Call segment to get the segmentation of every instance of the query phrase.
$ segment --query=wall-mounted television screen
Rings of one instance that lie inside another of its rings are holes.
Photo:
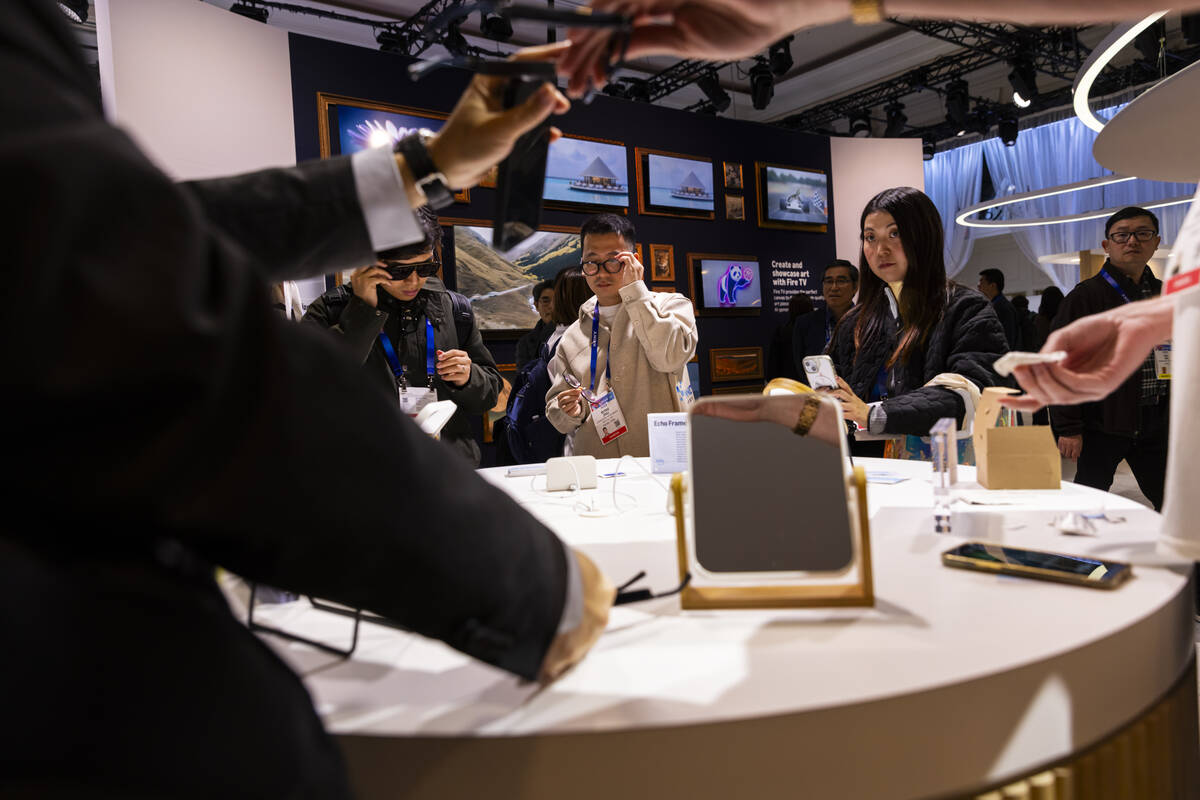
[[[823,232],[827,231],[830,209],[827,175],[822,171],[756,162],[756,171],[758,183],[758,226]]]
[[[637,169],[639,212],[646,214],[711,219],[715,217],[714,169],[713,160],[660,151],[635,148]]]
[[[593,208],[598,206],[625,208],[629,205],[628,161],[626,147],[621,143],[566,135],[550,144],[545,179],[543,198],[547,203],[572,207]]]
[[[757,258],[751,256],[696,253],[688,255],[689,267],[689,289],[698,314],[758,314],[762,307],[762,283],[764,278]]]

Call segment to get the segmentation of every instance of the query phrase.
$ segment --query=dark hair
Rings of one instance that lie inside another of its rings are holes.
[[[898,362],[906,362],[913,348],[922,344],[941,316],[947,303],[947,280],[943,251],[944,235],[940,214],[927,195],[913,187],[898,187],[881,191],[866,204],[860,218],[860,239],[867,216],[876,211],[885,211],[894,218],[908,265],[899,303],[903,325],[897,347],[886,363],[889,368]],[[884,334],[891,309],[884,293],[885,284],[869,267],[864,254],[860,249],[861,286],[859,292],[860,313],[853,331],[856,352],[866,340]]]
[[[582,249],[586,235],[598,235],[614,233],[619,235],[630,249],[634,248],[636,237],[635,228],[628,218],[610,213],[601,213],[589,217],[582,225],[580,231],[580,244]]]
[[[808,313],[814,310],[814,306],[812,300],[807,294],[801,293],[797,293],[790,299],[788,311],[789,315],[789,319],[793,319],[802,314]]]
[[[1004,274],[1001,270],[994,268],[987,268],[978,273],[989,282],[997,286],[998,291],[1003,292],[1005,285],[1005,278]]]
[[[1061,304],[1064,298],[1063,292],[1056,286],[1050,286],[1042,293],[1037,314],[1046,317],[1052,320],[1056,315]]]
[[[1112,215],[1105,221],[1105,239],[1107,240],[1111,229],[1114,225],[1122,221],[1138,217],[1147,217],[1151,219],[1156,233],[1160,230],[1158,218],[1150,211],[1144,208],[1131,206],[1123,208]]]
[[[392,248],[377,253],[377,257],[381,260],[403,260],[412,258],[432,251],[435,259],[442,262],[442,232],[436,212],[429,205],[424,205],[415,210],[414,214],[418,224],[424,235],[421,241]]]
[[[532,292],[532,296],[534,303],[538,302],[542,293],[548,290],[553,291],[555,284],[555,280],[545,280],[536,284]]]
[[[827,264],[825,268],[825,273],[831,268],[839,267],[848,269],[850,272],[850,276],[853,283],[858,284],[860,277],[859,269],[846,259],[835,259]]]
[[[570,325],[579,319],[579,307],[593,295],[580,268],[571,266],[563,268],[557,273],[554,283],[553,319],[556,324]]]
[[[1021,294],[1013,297],[1011,301],[1012,305],[1017,308],[1027,312],[1029,307],[1029,301],[1027,296]]]

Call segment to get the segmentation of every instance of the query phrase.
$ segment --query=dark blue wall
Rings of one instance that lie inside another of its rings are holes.
[[[822,266],[835,257],[832,207],[837,198],[830,194],[830,222],[827,234],[762,229],[756,226],[754,161],[763,161],[818,169],[830,174],[830,148],[826,137],[798,134],[767,125],[706,116],[602,96],[589,105],[576,102],[569,113],[555,120],[565,133],[622,141],[629,149],[631,191],[634,180],[633,148],[640,146],[711,158],[717,163],[717,186],[721,186],[720,162],[731,161],[743,164],[747,220],[725,221],[723,190],[717,190],[717,220],[709,221],[638,215],[635,198],[630,213],[647,261],[649,243],[674,245],[677,291],[688,293],[687,252],[702,252],[756,255],[763,270],[763,313],[753,317],[699,317],[701,393],[709,393],[709,348],[760,345],[766,356],[773,331],[786,320],[786,314],[774,314],[769,273],[771,261],[801,261],[811,270],[810,287],[818,287]],[[361,99],[438,111],[449,112],[471,76],[466,72],[442,68],[415,85],[407,80],[404,68],[408,59],[372,50],[291,34],[290,45],[297,157],[301,160],[319,157],[317,92],[328,92]],[[442,212],[447,216],[490,221],[493,211],[493,190],[474,188],[469,205],[455,205]],[[543,213],[543,224],[579,226],[587,214],[548,209]],[[501,340],[488,342],[498,363],[512,363],[515,342]],[[446,276],[453,289],[453,275]]]

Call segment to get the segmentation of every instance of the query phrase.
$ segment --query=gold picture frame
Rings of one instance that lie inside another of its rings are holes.
[[[723,163],[724,187],[727,190],[743,191],[744,187],[743,172],[742,164],[727,161]]]
[[[748,346],[744,347],[713,348],[709,350],[710,382],[715,383],[760,380],[764,379],[764,355],[762,346]],[[762,388],[760,383],[758,390]]]
[[[727,194],[725,197],[725,215],[727,220],[734,221],[745,221],[746,218],[744,197],[739,195],[731,195]]]
[[[674,282],[676,278],[673,245],[667,244],[649,244],[651,280],[664,282],[668,281]]]

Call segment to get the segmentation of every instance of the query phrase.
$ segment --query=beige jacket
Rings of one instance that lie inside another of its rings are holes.
[[[562,376],[569,371],[586,388],[592,383],[590,369],[592,314],[597,301],[594,296],[581,306],[578,321],[565,330],[549,369],[553,384],[546,397],[547,418],[563,434],[575,431],[574,454],[603,458],[627,455],[642,457],[649,456],[647,413],[686,411],[694,398],[685,365],[697,351],[698,331],[691,301],[681,294],[651,292],[642,280],[620,289],[622,301],[609,329],[602,320],[600,325],[597,360],[597,397],[613,389],[629,431],[608,445],[603,445],[587,412],[582,420],[567,415],[557,404],[557,395],[570,388]],[[611,356],[611,388],[605,378],[605,364]]]

